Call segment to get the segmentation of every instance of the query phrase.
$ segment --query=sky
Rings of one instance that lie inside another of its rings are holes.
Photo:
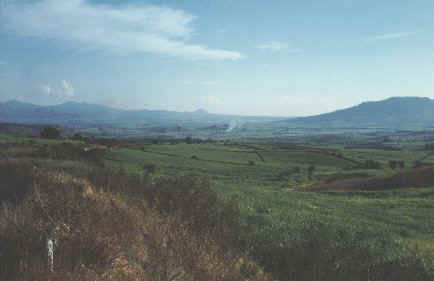
[[[394,96],[420,96],[434,98],[434,0],[397,0],[393,1],[361,0],[166,0],[0,0],[0,102],[15,99],[42,105],[62,103],[68,101],[95,103],[125,109],[160,109],[182,111],[192,111],[201,108],[215,113],[249,115],[284,116],[305,116],[323,113],[356,105],[364,101],[379,100]]]

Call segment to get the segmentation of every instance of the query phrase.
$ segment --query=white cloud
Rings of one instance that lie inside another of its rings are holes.
[[[73,47],[97,49],[118,54],[136,52],[144,52],[196,59],[223,59],[236,60],[244,57],[239,52],[217,49],[211,49],[201,45],[193,44],[186,42],[196,33],[190,23],[196,18],[184,11],[161,6],[141,5],[137,4],[117,7],[106,5],[93,5],[84,0],[70,0],[66,1],[52,0],[41,0],[37,2],[27,2],[13,1],[0,7],[0,15],[8,28],[23,36],[32,36],[47,39],[54,39]]]
[[[289,47],[288,43],[280,42],[276,41],[272,41],[267,43],[266,43],[257,47],[259,49],[271,51],[276,52],[281,51],[285,51],[291,53],[300,53],[303,51],[299,49],[289,48]]]
[[[388,33],[370,37],[369,39],[368,37],[368,41],[381,41],[397,39],[411,36],[416,34],[416,32],[396,32],[394,33]]]
[[[65,98],[70,98],[74,96],[74,89],[67,81],[63,80],[62,81],[62,93]]]

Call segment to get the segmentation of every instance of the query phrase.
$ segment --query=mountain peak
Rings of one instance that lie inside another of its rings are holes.
[[[377,103],[392,103],[401,102],[405,103],[422,102],[429,102],[434,101],[434,100],[431,99],[427,97],[423,97],[405,96],[394,96],[396,97],[391,97],[383,100],[377,101],[374,102]],[[372,101],[367,101],[369,102],[365,102],[362,104],[371,103],[375,103]]]

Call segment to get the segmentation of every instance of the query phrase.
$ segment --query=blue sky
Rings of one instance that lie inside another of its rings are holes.
[[[119,108],[138,109],[163,109],[187,111],[203,108],[211,112],[250,115],[292,116],[317,114],[354,105],[367,100],[378,100],[393,96],[422,96],[434,98],[434,0],[399,1],[343,0],[268,1],[260,0],[179,0],[166,1],[124,0],[0,0],[0,101],[15,99],[41,104],[55,104],[70,100],[103,104]]]

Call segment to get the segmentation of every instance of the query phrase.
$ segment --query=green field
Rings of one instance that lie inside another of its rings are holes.
[[[340,192],[304,192],[303,187],[335,175],[345,178],[356,176],[390,175],[397,172],[387,167],[387,160],[404,160],[409,167],[416,160],[423,156],[425,152],[406,152],[365,150],[348,150],[344,152],[347,156],[358,160],[373,159],[385,164],[385,168],[377,170],[356,168],[353,162],[320,153],[305,151],[273,151],[268,145],[255,145],[256,149],[218,143],[208,144],[146,145],[142,147],[113,149],[106,157],[107,165],[126,168],[134,172],[141,172],[145,165],[154,164],[156,168],[155,177],[184,174],[191,174],[207,177],[223,199],[236,199],[239,204],[246,221],[251,221],[258,226],[257,232],[264,231],[260,228],[274,226],[276,231],[282,235],[281,240],[289,240],[299,224],[308,221],[319,221],[338,228],[363,230],[374,239],[386,234],[400,241],[406,242],[432,254],[434,250],[434,188],[408,188],[396,190]],[[315,169],[310,179],[307,174],[307,170],[310,165],[314,165]],[[294,167],[299,167],[300,173],[293,172]],[[288,170],[290,175],[279,176]],[[257,152],[262,156],[263,161],[258,157]],[[249,161],[254,161],[254,165],[249,165]]]
[[[426,157],[430,152],[421,150],[388,151],[377,149],[346,149],[339,145],[321,146],[296,146],[292,147],[264,142],[259,143],[207,142],[189,144],[184,142],[175,143],[163,142],[154,144],[136,141],[132,143],[124,142],[110,147],[104,155],[101,165],[109,168],[120,169],[136,174],[145,174],[148,167],[153,167],[151,177],[155,179],[184,175],[207,178],[221,200],[235,203],[240,209],[240,224],[246,228],[243,239],[251,248],[252,254],[272,272],[275,264],[263,259],[269,249],[292,249],[310,235],[320,235],[334,243],[340,243],[341,235],[376,251],[386,259],[397,259],[413,255],[424,257],[428,268],[433,268],[434,246],[434,184],[421,186],[407,186],[403,188],[390,188],[338,190],[311,191],[310,187],[319,184],[330,183],[339,184],[349,180],[389,177],[405,172],[412,172],[414,162],[422,159],[427,163],[432,162],[432,156]],[[25,158],[53,167],[59,167],[71,171],[85,164],[72,159],[40,159],[16,151],[10,152],[6,147],[35,146],[59,146],[63,141],[48,141],[35,139],[4,137],[0,138],[1,147],[0,155],[6,157]],[[381,168],[368,168],[361,166],[367,159],[381,163]],[[391,169],[388,165],[389,161],[403,161],[406,167]],[[70,142],[74,146],[85,146],[80,142]]]

